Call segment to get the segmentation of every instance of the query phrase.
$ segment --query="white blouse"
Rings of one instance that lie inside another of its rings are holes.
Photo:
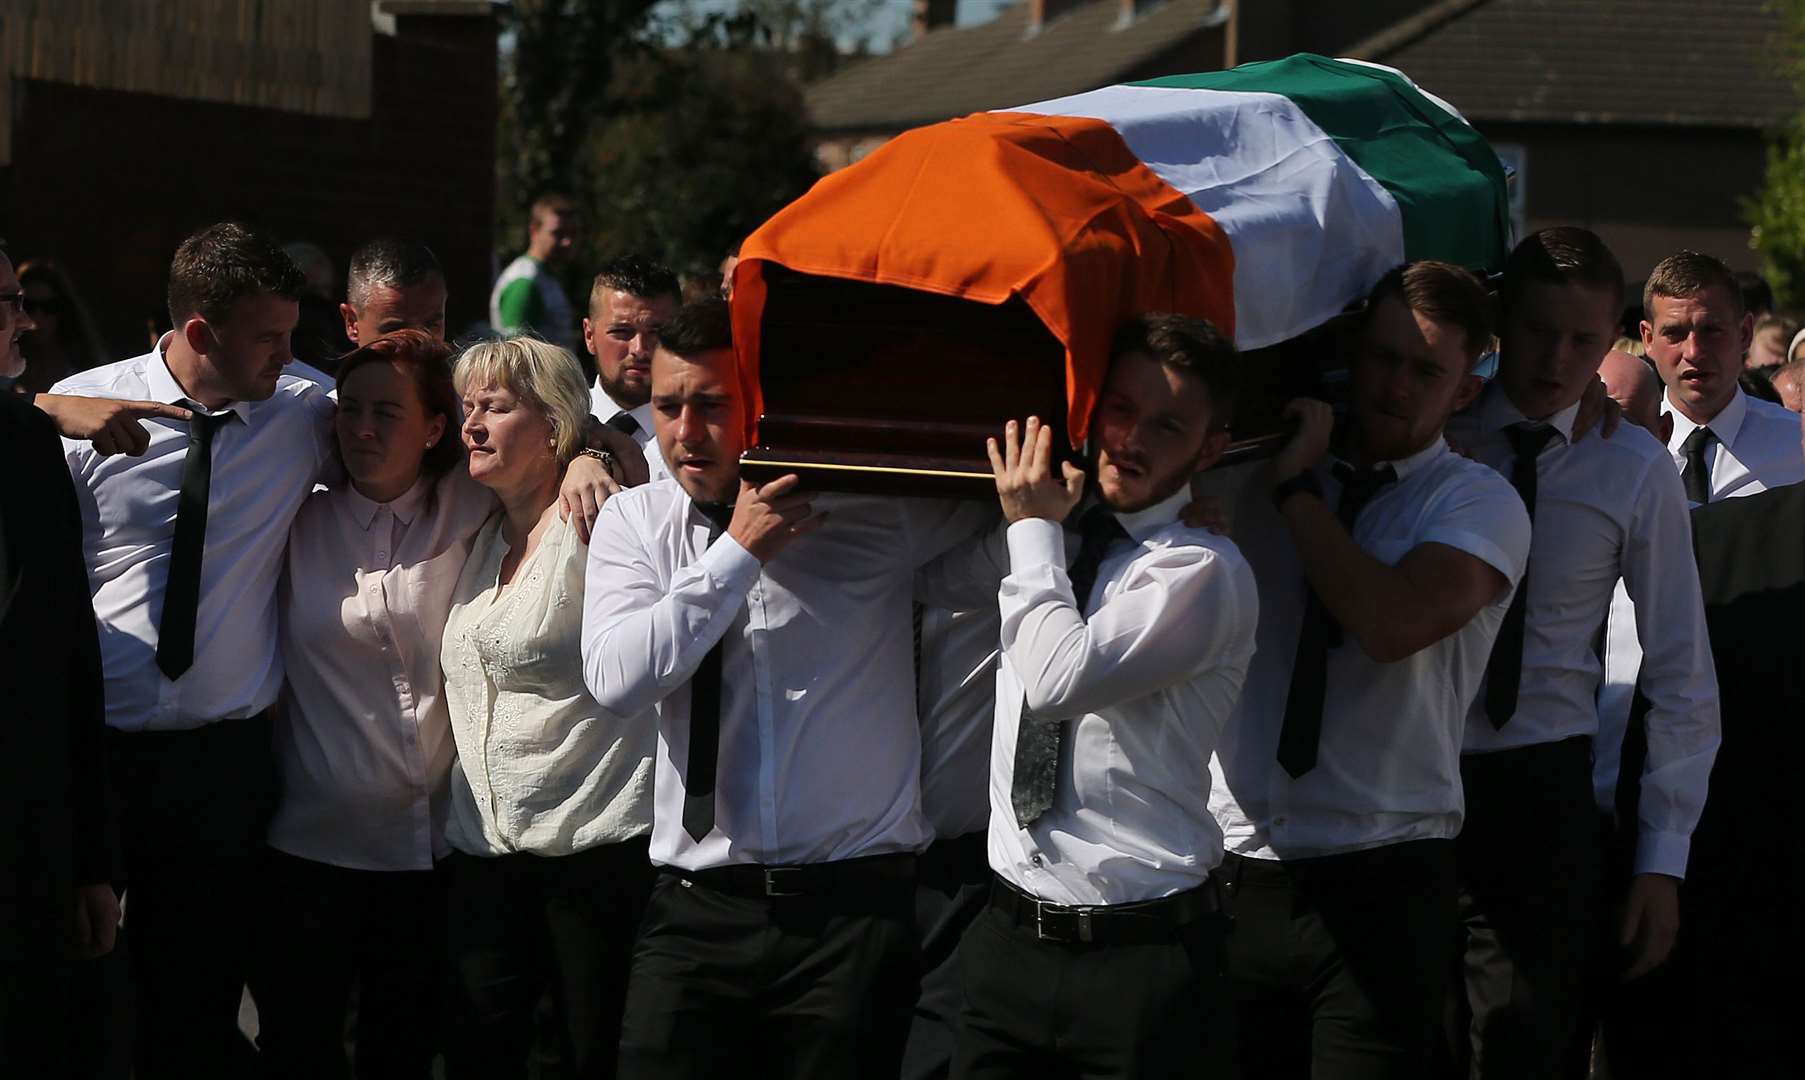
[[[441,649],[446,693],[458,757],[451,774],[451,816],[446,835],[453,849],[482,856],[522,851],[556,856],[645,834],[650,830],[654,729],[645,717],[632,724],[604,712],[585,688],[580,650],[587,551],[570,523],[555,522],[506,587],[499,586],[499,567],[509,547],[501,532],[505,517],[497,512],[480,530],[457,586]]]
[[[461,465],[435,483],[423,480],[398,499],[380,505],[362,496],[349,484],[311,494],[294,519],[279,596],[281,643],[287,676],[274,743],[283,789],[267,838],[272,847],[302,858],[355,869],[390,871],[429,869],[447,850],[443,836],[453,747],[441,686],[440,637],[472,539],[496,505],[493,493],[470,480]]]

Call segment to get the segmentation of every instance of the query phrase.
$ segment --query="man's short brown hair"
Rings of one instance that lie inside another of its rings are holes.
[[[1209,396],[1213,427],[1226,428],[1230,424],[1240,391],[1241,371],[1236,347],[1208,319],[1173,313],[1146,313],[1133,317],[1116,331],[1110,351],[1111,361],[1131,353],[1145,354],[1171,369],[1190,375],[1201,382]]]
[[[1540,230],[1521,241],[1511,253],[1505,264],[1501,292],[1501,311],[1509,312],[1525,284],[1531,280],[1558,285],[1576,284],[1609,291],[1613,315],[1621,308],[1624,295],[1624,282],[1621,264],[1601,238],[1589,230],[1569,225]]]
[[[1653,302],[1656,297],[1686,299],[1693,298],[1714,287],[1722,290],[1734,306],[1734,318],[1740,319],[1746,312],[1743,296],[1735,274],[1721,261],[1709,255],[1689,250],[1682,250],[1662,260],[1653,270],[1644,286],[1643,307],[1649,318],[1653,316]]]
[[[196,313],[211,323],[223,323],[239,300],[269,294],[297,301],[307,287],[303,275],[290,257],[271,238],[239,222],[221,222],[191,235],[179,246],[171,263],[167,296],[169,311],[174,327],[179,328]]]
[[[529,228],[536,227],[542,222],[545,215],[553,213],[564,215],[573,213],[576,209],[576,204],[570,197],[560,193],[547,193],[536,199],[531,205],[529,215]]]
[[[1493,335],[1493,301],[1484,284],[1471,272],[1455,264],[1434,260],[1419,260],[1398,266],[1382,277],[1369,293],[1365,305],[1366,320],[1386,299],[1397,298],[1411,311],[1460,329],[1469,371],[1490,347]]]

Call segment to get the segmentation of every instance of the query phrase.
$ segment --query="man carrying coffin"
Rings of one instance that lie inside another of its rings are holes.
[[[1252,572],[1231,541],[1179,521],[1193,475],[1221,457],[1238,382],[1235,349],[1207,321],[1176,315],[1145,315],[1123,326],[1090,428],[1096,463],[1090,477],[1068,462],[1055,471],[1052,431],[1031,417],[1020,431],[1012,421],[990,454],[1005,518],[999,604],[1002,648],[990,769],[991,905],[966,934],[958,958],[967,997],[952,1074],[957,1077],[1059,1076],[1138,1077],[1226,1075],[1228,996],[1222,973],[1225,924],[1212,874],[1220,860],[1221,834],[1208,809],[1208,760],[1252,657],[1258,605]]]
[[[1330,458],[1334,424],[1328,404],[1305,400],[1287,406],[1300,425],[1280,454],[1249,485],[1233,521],[1260,588],[1259,647],[1212,764],[1211,804],[1223,829],[1235,927],[1227,952],[1236,1000],[1235,1055],[1241,1076],[1262,1078],[1423,1077],[1431,1073],[1455,939],[1455,850],[1463,810],[1459,752],[1466,713],[1528,555],[1530,531],[1522,500],[1494,470],[1451,453],[1443,427],[1481,388],[1471,370],[1490,340],[1490,298],[1477,280],[1459,267],[1425,260],[1385,275],[1369,297],[1352,356],[1352,423]]]
[[[651,856],[661,869],[636,948],[621,1043],[623,1077],[710,1077],[724,1073],[783,1076],[895,1076],[917,986],[913,856],[932,836],[920,809],[910,612],[915,569],[974,532],[994,512],[977,504],[809,495],[789,475],[756,488],[738,477],[744,415],[726,304],[712,299],[683,309],[666,325],[653,360],[651,401],[658,441],[673,476],[609,499],[590,550],[582,648],[587,686],[605,709],[627,718],[656,706],[659,731]]]

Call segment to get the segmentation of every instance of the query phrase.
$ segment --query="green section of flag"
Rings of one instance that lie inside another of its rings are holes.
[[[1392,194],[1401,209],[1406,257],[1442,259],[1482,271],[1499,271],[1509,250],[1508,200],[1503,168],[1492,148],[1473,128],[1452,115],[1394,72],[1300,53],[1282,60],[1247,64],[1228,71],[1172,76],[1131,84],[1145,87],[1269,93],[1288,97],[1354,161]]]

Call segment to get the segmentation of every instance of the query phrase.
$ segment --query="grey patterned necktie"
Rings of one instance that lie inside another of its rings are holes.
[[[1031,824],[1052,806],[1057,788],[1058,768],[1068,724],[1034,715],[1023,702],[1018,730],[1010,801],[1020,828]],[[1099,503],[1092,506],[1080,519],[1081,546],[1068,574],[1081,616],[1085,612],[1102,561],[1113,541],[1130,539],[1111,510]]]

